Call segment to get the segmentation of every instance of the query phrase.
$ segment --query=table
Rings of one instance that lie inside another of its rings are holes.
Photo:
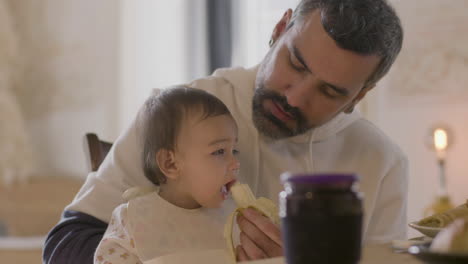
[[[360,264],[422,264],[423,262],[419,261],[414,257],[409,254],[403,253],[394,253],[389,244],[384,245],[372,246],[366,247],[363,251],[363,258]],[[285,264],[285,261],[283,257],[266,260],[244,262],[242,263],[249,264]]]
[[[224,263],[229,264],[233,263],[227,256],[225,251],[221,250],[210,250],[212,251],[194,252],[188,252],[175,255],[167,256],[144,262],[144,264],[184,264],[188,263],[197,264],[222,264]],[[363,251],[363,259],[360,264],[423,264],[419,260],[408,254],[398,253],[394,253],[389,244],[383,244],[385,245],[368,246]],[[241,262],[245,264],[285,264],[285,261],[283,257],[256,261]]]

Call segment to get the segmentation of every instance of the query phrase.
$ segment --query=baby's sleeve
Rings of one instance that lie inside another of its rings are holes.
[[[115,209],[113,213],[107,229],[94,255],[94,263],[97,264],[141,264],[142,262],[139,258],[135,247],[135,243],[132,234],[131,228],[128,221],[127,212],[128,204],[122,204]]]

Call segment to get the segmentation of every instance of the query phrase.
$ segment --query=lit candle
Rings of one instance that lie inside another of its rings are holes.
[[[447,148],[448,144],[448,138],[447,131],[443,129],[439,128],[438,128],[434,130],[433,139],[434,137],[434,145],[439,159],[443,159],[445,156],[445,152]]]

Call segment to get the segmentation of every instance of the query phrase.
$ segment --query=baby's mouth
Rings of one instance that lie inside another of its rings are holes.
[[[232,180],[225,184],[221,187],[221,192],[225,198],[226,197],[227,197],[230,191],[231,187],[235,184],[236,180],[234,180],[236,179]]]

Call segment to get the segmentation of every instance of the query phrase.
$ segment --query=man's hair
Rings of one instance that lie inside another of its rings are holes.
[[[376,55],[380,57],[381,61],[376,69],[366,82],[366,86],[374,84],[384,76],[390,69],[401,49],[403,40],[403,31],[400,20],[395,11],[386,0],[302,0],[298,5],[294,11],[288,29],[297,22],[303,21],[312,11],[319,10],[321,17],[321,22],[325,30],[331,38],[333,38],[339,47],[363,55]]]
[[[146,101],[140,115],[139,126],[143,147],[143,170],[146,177],[152,182],[157,185],[165,183],[167,179],[160,169],[156,161],[156,156],[159,151],[163,149],[170,151],[175,151],[177,147],[177,141],[183,122],[192,115],[196,114],[200,116],[200,120],[225,114],[230,115],[228,108],[221,100],[205,91],[198,89],[181,86],[175,86],[170,88],[163,90],[158,94],[152,95]]]

